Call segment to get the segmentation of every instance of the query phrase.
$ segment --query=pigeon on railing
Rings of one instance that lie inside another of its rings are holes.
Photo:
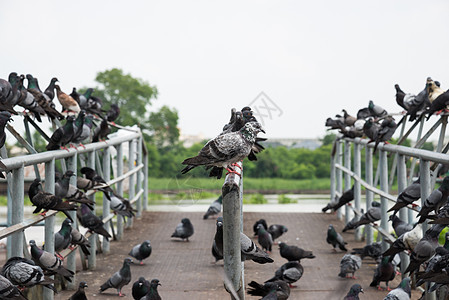
[[[72,116],[68,116],[65,124],[54,131],[50,138],[50,140],[46,147],[47,151],[53,150],[57,150],[61,148],[65,148],[65,145],[69,143],[72,139],[74,134],[74,129],[73,125],[75,118]]]
[[[68,114],[73,114],[77,115],[80,111],[81,110],[79,104],[71,96],[67,94],[62,91],[59,85],[55,85],[55,88],[57,93],[57,97],[59,101],[63,108],[63,112],[65,112]]]
[[[449,176],[446,176],[443,180],[442,184],[427,197],[420,211],[418,212],[417,217],[421,217],[420,218],[417,223],[423,223],[427,219],[430,212],[435,211],[437,214],[441,207],[445,205],[448,201],[449,191]]]
[[[77,216],[79,221],[82,226],[89,229],[89,231],[102,235],[108,240],[111,236],[105,229],[103,226],[104,224],[102,220],[94,214],[86,204],[81,204],[81,208],[77,210]]]
[[[402,208],[410,204],[414,206],[413,202],[414,202],[421,198],[421,192],[420,179],[418,176],[418,179],[410,185],[403,190],[398,196],[395,205],[388,210],[387,212],[394,211],[394,215]]]
[[[9,280],[5,277],[1,275],[0,276],[0,299],[21,300],[27,300],[27,299],[16,286],[12,284],[10,280]]]

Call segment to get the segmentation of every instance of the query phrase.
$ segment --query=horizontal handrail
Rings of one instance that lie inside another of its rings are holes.
[[[12,225],[2,230],[0,230],[0,239],[6,238],[8,236],[18,231],[23,230],[36,224],[42,221],[48,217],[56,215],[59,211],[49,210],[46,214],[45,216],[39,215],[34,215],[28,219],[24,220],[23,222]]]

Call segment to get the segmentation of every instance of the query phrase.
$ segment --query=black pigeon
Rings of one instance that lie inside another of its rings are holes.
[[[191,237],[193,235],[194,231],[193,225],[192,224],[188,218],[183,218],[181,221],[176,227],[174,233],[170,236],[180,238],[183,240],[189,241],[189,237]]]
[[[394,118],[389,116],[384,119],[380,125],[380,128],[377,137],[375,141],[374,152],[375,154],[378,144],[381,142],[386,142],[390,140],[395,132],[397,128],[397,124],[395,122]]]
[[[65,125],[59,128],[54,132],[50,138],[50,140],[46,147],[47,151],[53,150],[57,150],[69,143],[72,140],[74,132],[73,121],[74,123],[74,117],[72,116],[68,116]]]
[[[350,254],[345,254],[341,260],[340,263],[340,272],[338,276],[343,278],[347,278],[348,274],[352,274],[352,279],[356,279],[354,275],[357,270],[361,268],[362,262],[361,258],[358,256]]]
[[[51,101],[54,99],[55,95],[55,83],[59,81],[58,80],[56,77],[53,77],[50,82],[48,86],[45,90],[44,93],[45,94],[48,96]]]
[[[112,209],[115,214],[122,215],[120,216],[131,218],[135,216],[134,212],[138,211],[134,209],[133,208],[129,200],[122,197],[112,192],[109,195],[110,205],[111,211]]]
[[[258,227],[258,242],[261,246],[263,250],[270,252],[272,251],[272,247],[273,241],[271,234],[267,231],[264,228],[262,224],[259,224]]]
[[[106,139],[109,133],[110,133],[110,129],[107,120],[102,120],[102,123],[101,121],[100,126],[98,126],[94,129],[92,138],[92,142],[98,142],[98,141]]]
[[[271,282],[279,280],[286,281],[284,282],[288,283],[291,288],[294,287],[291,283],[297,282],[302,276],[304,272],[304,269],[302,265],[297,261],[289,261],[276,270],[275,273],[274,277],[270,278],[264,282]]]
[[[89,88],[88,88],[84,94],[82,94],[78,93],[76,88],[74,86],[70,95],[79,105],[81,109],[87,110],[89,107],[88,100],[91,96],[94,90],[95,89]]]
[[[74,272],[73,272],[63,267],[63,261],[56,255],[41,249],[37,246],[34,240],[30,240],[31,254],[32,258],[35,262],[37,264],[42,268],[47,275],[51,275],[58,274],[62,276],[71,283]]]
[[[66,218],[63,222],[59,231],[54,234],[54,248],[56,252],[60,252],[65,249],[67,249],[72,241],[72,234],[71,236],[72,228],[72,223],[70,219]]]
[[[354,215],[354,216],[345,226],[342,231],[343,232],[347,232],[345,231],[351,230],[356,228],[359,217],[356,215]],[[364,212],[364,211],[362,208],[361,211],[362,215]]]
[[[401,282],[398,286],[398,287],[394,289],[388,293],[384,300],[409,300],[411,297],[411,292],[410,277],[405,277]]]
[[[442,184],[427,197],[421,209],[417,215],[419,218],[418,223],[423,223],[426,219],[428,217],[429,213],[433,211],[438,212],[441,207],[447,203],[449,194],[449,176],[446,176],[443,180]]]
[[[372,116],[379,117],[383,117],[388,115],[388,112],[383,108],[378,105],[374,104],[374,103],[371,99],[369,102],[368,108]]]
[[[143,265],[143,263],[142,261],[150,256],[152,252],[152,248],[149,240],[146,240],[140,244],[134,246],[128,255],[132,256],[133,257],[140,262],[141,265]]]
[[[114,122],[118,117],[120,113],[120,108],[115,104],[111,104],[110,109],[107,111],[106,116],[107,121],[112,122]]]
[[[100,293],[110,288],[116,288],[119,295],[120,296],[124,296],[121,291],[124,286],[128,284],[131,280],[131,272],[130,265],[133,261],[129,258],[125,258],[122,268],[111,276],[100,288]]]
[[[249,155],[256,140],[257,134],[260,132],[264,132],[260,124],[256,122],[248,122],[237,132],[232,132],[220,135],[217,137],[209,141],[199,152],[197,156],[186,159],[181,163],[188,166],[181,170],[181,173],[184,174],[196,167],[201,165],[213,167],[214,166],[227,169],[228,171],[236,173],[236,171],[229,169],[231,165],[240,161]]]
[[[402,91],[398,84],[395,84],[396,93],[395,98],[396,96],[396,103],[400,106],[405,110],[408,111],[409,107],[404,103],[404,99],[406,94]]]
[[[71,145],[70,143],[71,148],[73,146],[72,143],[77,143],[74,141],[78,141],[83,133],[84,126],[84,122],[86,117],[86,112],[83,110],[81,110],[78,114],[76,118],[73,123],[73,135],[70,141]]]
[[[388,219],[392,221],[392,225],[396,234],[398,237],[407,232],[413,229],[413,226],[403,221],[398,217],[395,215],[391,215]]]
[[[350,254],[359,254],[362,260],[366,257],[370,257],[377,261],[380,256],[382,256],[382,250],[381,243],[376,242],[365,246],[362,248],[353,248],[353,250]]]
[[[393,265],[389,260],[389,256],[385,256],[378,265],[375,271],[372,282],[371,281],[370,286],[375,287],[377,287],[381,291],[380,282],[385,281],[388,290],[388,282],[393,280],[395,277],[395,269]]]
[[[378,139],[379,135],[379,132],[381,128],[380,124],[376,123],[374,119],[370,118],[368,118],[365,123],[363,127],[363,131],[366,136],[370,139],[368,143],[374,142]]]
[[[0,272],[0,276],[1,275],[5,277],[13,284],[17,286],[26,287],[31,287],[37,285],[42,285],[52,290],[57,294],[57,289],[53,286],[54,280],[45,276],[41,267],[38,266],[31,260],[19,257],[10,257],[4,265]]]
[[[253,296],[260,296],[265,297],[261,299],[288,299],[290,292],[290,288],[287,283],[281,280],[271,282],[267,282],[262,285],[252,280],[248,285],[250,287],[247,292]]]
[[[330,224],[327,231],[327,236],[326,241],[333,246],[333,250],[336,251],[336,249],[334,249],[338,246],[342,251],[348,251],[345,246],[345,244],[347,244],[343,239],[341,235],[337,232],[336,231],[332,224]]]
[[[0,276],[0,299],[21,300],[27,300],[27,298],[21,293],[19,289],[15,286],[5,277],[1,275]]]
[[[161,298],[159,294],[157,289],[159,285],[161,285],[159,280],[157,279],[152,279],[150,283],[150,290],[143,299],[142,297],[141,300],[161,300]]]
[[[220,195],[216,200],[212,202],[212,203],[209,207],[206,213],[204,214],[203,219],[208,219],[209,217],[218,215],[221,211],[222,203],[222,195]]]
[[[88,286],[86,282],[83,281],[79,283],[79,285],[78,290],[67,300],[87,300],[87,298],[85,292],[85,288],[89,287]]]
[[[394,211],[394,215],[395,214],[402,208],[410,204],[411,204],[421,198],[421,192],[420,179],[419,177],[416,181],[409,186],[404,189],[398,196],[398,197],[394,206],[390,208],[387,212]]]
[[[331,205],[329,204],[321,210],[325,213],[328,209],[332,209],[333,211],[337,211],[339,208],[353,200],[354,200],[354,184],[351,188],[351,189],[345,191],[338,200],[338,202]]]
[[[5,127],[6,127],[8,121],[11,121],[11,115],[9,112],[5,111],[1,111],[0,114],[0,148],[4,146],[6,139]]]
[[[139,279],[135,282],[133,284],[132,289],[132,293],[133,299],[138,300],[143,299],[141,298],[146,296],[146,295],[150,290],[150,282],[148,281],[143,277],[139,277]]]
[[[77,209],[77,206],[68,202],[64,202],[61,198],[54,195],[50,193],[44,192],[42,190],[40,179],[36,178],[30,186],[28,193],[30,200],[35,207],[36,207],[33,213],[38,213],[42,210],[44,210],[43,215],[49,210],[54,210],[63,212],[67,217],[72,220],[71,216],[68,213],[71,209],[72,211]]]
[[[71,228],[71,244],[80,246],[81,249],[86,256],[90,255],[90,252],[88,248],[92,247],[91,246],[89,240],[75,228]]]
[[[315,257],[312,252],[313,251],[308,251],[296,246],[292,245],[286,245],[288,244],[281,242],[283,243],[279,243],[280,254],[281,256],[289,261],[299,261],[302,259],[307,258],[311,259],[315,258]]]
[[[348,293],[343,300],[360,300],[359,295],[359,293],[364,293],[363,289],[360,284],[356,284],[352,285]]]
[[[262,224],[265,230],[268,230],[268,226],[266,222],[267,221],[263,219],[259,219],[261,220],[256,221],[254,225],[253,226],[254,236],[257,236],[258,230],[258,225],[261,224]]]
[[[211,252],[214,258],[215,258],[215,262],[211,262],[213,263],[217,263],[219,260],[223,260],[223,256],[222,255],[217,248],[217,247],[214,239],[212,246],[211,251]]]
[[[94,232],[103,236],[108,240],[112,236],[104,229],[103,225],[104,225],[103,221],[92,212],[86,204],[81,204],[81,208],[77,210],[77,216],[82,226],[89,229],[89,230]]]
[[[277,239],[278,238],[283,234],[288,231],[288,228],[286,226],[277,224],[272,224],[274,225],[270,225],[267,231],[271,234],[273,240]]]

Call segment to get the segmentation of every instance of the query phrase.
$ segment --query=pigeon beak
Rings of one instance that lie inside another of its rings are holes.
[[[363,289],[362,288],[360,292],[363,293],[364,293]]]
[[[266,134],[265,130],[261,129],[261,133],[262,131],[265,135]]]
[[[159,283],[158,284],[159,286],[163,286]]]

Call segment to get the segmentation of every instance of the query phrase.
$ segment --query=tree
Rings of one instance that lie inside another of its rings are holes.
[[[159,149],[164,147],[168,147],[172,148],[174,146],[178,143],[180,133],[178,127],[178,113],[176,109],[171,109],[167,106],[163,105],[158,112],[151,112],[148,122],[149,124],[149,130],[151,134],[150,138]]]
[[[326,134],[322,139],[319,140],[321,141],[323,146],[331,144],[335,141],[336,137],[337,137],[336,134],[332,133],[330,133]]]

